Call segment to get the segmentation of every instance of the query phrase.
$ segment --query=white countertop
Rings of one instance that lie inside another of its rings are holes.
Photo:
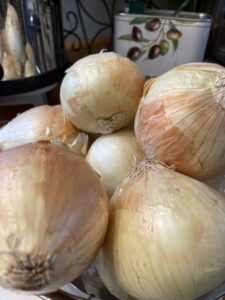
[[[22,294],[15,293],[4,289],[0,288],[0,300],[41,300],[41,298],[37,296],[30,296]]]

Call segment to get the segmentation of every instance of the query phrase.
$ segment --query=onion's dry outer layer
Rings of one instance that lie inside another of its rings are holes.
[[[144,94],[137,113],[135,121],[135,131],[139,144],[149,159],[156,158],[170,165],[174,165],[177,170],[189,176],[199,179],[209,179],[214,177],[220,173],[225,167],[225,88],[224,84],[225,76],[225,68],[215,64],[203,63],[193,63],[174,68],[161,76],[146,83]]]
[[[88,136],[80,132],[69,120],[65,115],[62,109],[61,105],[50,106],[48,105],[42,105],[30,109],[20,114],[0,129],[0,149],[1,151],[29,143],[42,141],[49,142],[66,146],[78,154],[86,154],[88,141],[87,142]]]
[[[60,90],[60,98],[62,106],[67,116],[76,127],[84,131],[92,133],[108,134],[118,129],[125,127],[133,122],[136,112],[143,90],[145,80],[143,75],[136,64],[130,60],[112,52],[108,53],[103,53],[93,54],[81,59],[68,69],[66,74],[62,82]]]
[[[225,279],[225,198],[216,191],[203,183],[167,168],[162,165],[146,163],[130,177],[126,178],[123,183],[116,191],[110,202],[110,218],[108,230],[101,251],[101,262],[105,264],[102,281],[106,284],[108,283],[110,289],[110,277],[114,278],[120,287],[130,295],[140,300],[193,300],[219,286]]]
[[[120,130],[111,134],[107,135],[103,135],[96,139],[90,148],[87,154],[86,159],[94,169],[100,176],[104,187],[108,195],[111,197],[115,191],[117,187],[128,174],[136,164],[144,158],[144,153],[140,149],[138,145],[136,137],[133,130]]]
[[[104,251],[101,249],[99,252],[95,261],[97,271],[103,283],[111,294],[117,298],[121,300],[136,300],[136,299],[127,294],[119,285],[111,270],[110,265],[109,267],[105,254],[104,256]],[[129,255],[129,253],[126,254]]]
[[[78,277],[94,258],[104,238],[108,222],[108,202],[106,194],[97,175],[85,160],[68,150],[54,145],[37,143],[18,147],[0,153],[0,285],[8,289],[26,291],[37,294],[50,292]]]

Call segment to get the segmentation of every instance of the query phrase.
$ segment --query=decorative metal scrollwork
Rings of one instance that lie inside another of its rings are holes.
[[[99,20],[97,16],[92,13],[88,11],[84,4],[84,1],[80,0],[74,0],[74,10],[66,12],[65,16],[67,21],[71,26],[70,28],[64,28],[64,34],[65,40],[70,37],[73,37],[74,40],[72,48],[75,51],[81,51],[82,47],[86,47],[88,54],[92,53],[94,44],[96,40],[105,30],[110,29],[111,33],[111,38],[113,33],[113,26],[115,6],[115,0],[100,0],[102,4],[103,9],[101,13],[105,12],[107,16],[107,21],[103,21]],[[85,21],[88,18],[92,23],[93,21],[93,26],[96,25],[100,26],[100,29],[97,28],[96,32],[94,34],[90,39],[88,36]],[[80,26],[81,32],[77,31]]]

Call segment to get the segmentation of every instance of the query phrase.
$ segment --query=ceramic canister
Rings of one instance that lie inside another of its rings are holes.
[[[114,51],[133,60],[139,65],[145,76],[153,77],[158,76],[172,68],[178,65],[193,62],[201,62],[204,58],[206,48],[212,21],[211,17],[207,14],[201,13],[182,12],[175,16],[173,11],[153,10],[149,10],[144,14],[131,14],[119,13],[115,15],[114,38]]]

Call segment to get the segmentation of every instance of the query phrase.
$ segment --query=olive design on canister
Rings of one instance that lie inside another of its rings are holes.
[[[149,31],[156,31],[160,28],[161,24],[161,23],[160,19],[156,18],[151,21],[145,24],[145,29]]]
[[[167,40],[164,39],[160,41],[159,45],[160,49],[160,53],[161,55],[165,55],[167,53],[169,49],[169,44]]]
[[[148,59],[152,60],[158,57],[166,56],[167,54],[171,55],[175,53],[179,45],[179,40],[182,36],[182,32],[177,29],[177,25],[174,21],[170,20],[163,20],[157,17],[153,18],[149,16],[138,16],[134,18],[128,24],[132,26],[130,32],[126,34],[121,35],[118,39],[131,43],[131,47],[127,51],[126,56],[133,61],[138,61],[141,57],[143,61],[144,60]],[[173,48],[173,52],[171,51],[171,47]]]
[[[141,53],[141,52],[140,48],[136,47],[133,47],[129,49],[127,55],[127,57],[133,61],[135,61],[140,57]]]
[[[132,39],[137,42],[142,41],[143,37],[142,31],[136,26],[135,25],[132,29]]]
[[[148,54],[149,59],[154,59],[160,55],[160,47],[159,45],[155,45],[151,47],[149,51],[149,56]]]
[[[173,41],[178,40],[182,35],[182,33],[178,30],[175,28],[171,28],[173,29],[168,30],[166,34],[167,38]]]

